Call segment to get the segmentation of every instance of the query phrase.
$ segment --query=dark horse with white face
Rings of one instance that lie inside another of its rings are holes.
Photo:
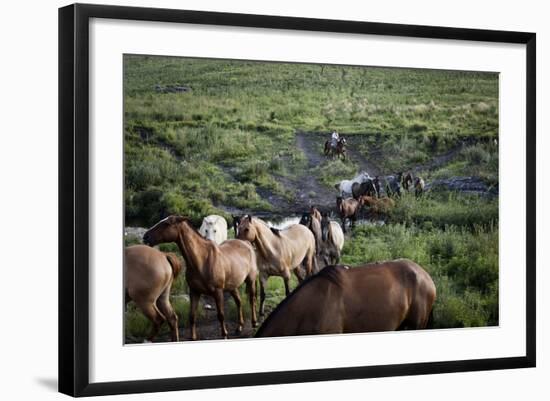
[[[429,274],[417,264],[409,260],[398,260],[367,264],[353,268],[345,266],[329,266],[323,269],[319,273],[304,281],[292,294],[282,301],[264,322],[256,333],[256,337],[266,337],[371,332],[426,328],[432,316],[432,309],[436,296],[436,288]]]

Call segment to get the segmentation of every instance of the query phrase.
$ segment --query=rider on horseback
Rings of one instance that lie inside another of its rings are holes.
[[[331,136],[331,147],[334,149],[336,149],[338,143],[339,137],[339,136],[338,132],[334,131],[333,132]]]

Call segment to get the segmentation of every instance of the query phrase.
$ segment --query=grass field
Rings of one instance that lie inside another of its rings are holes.
[[[498,188],[498,74],[491,73],[311,65],[141,56],[124,56],[125,154],[125,225],[148,227],[167,214],[187,215],[197,226],[205,215],[216,213],[230,219],[231,213],[248,212],[279,215],[291,212],[296,213],[309,202],[328,207],[334,205],[334,184],[367,168],[371,174],[388,174],[411,169],[429,182],[456,177],[476,177],[489,188]],[[436,328],[498,325],[498,197],[440,190],[428,192],[421,200],[409,194],[398,200],[396,208],[383,218],[385,225],[360,225],[346,240],[342,262],[352,264],[401,257],[410,258],[426,268],[436,282],[438,297],[434,312]],[[346,136],[350,144],[350,156],[347,161],[325,159],[321,153],[323,142],[333,129]],[[187,326],[188,304],[184,279],[180,277],[173,292],[181,326]],[[127,314],[126,329],[130,337],[140,338],[148,329],[148,323],[140,313],[131,308]],[[270,278],[267,306],[271,310],[284,296],[282,279]],[[163,93],[157,87],[184,85],[191,89],[183,93]],[[234,316],[233,302],[229,301],[229,316]]]

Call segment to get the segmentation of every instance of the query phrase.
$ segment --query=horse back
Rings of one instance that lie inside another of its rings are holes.
[[[171,283],[174,277],[172,267],[164,253],[154,248],[144,245],[136,245],[125,248],[124,258],[124,276],[126,289],[134,300],[136,296],[147,296],[158,297]]]
[[[282,253],[282,257],[289,260],[290,268],[296,267],[297,265],[301,263],[305,256],[310,252],[315,252],[316,241],[315,236],[310,229],[303,225],[296,224],[284,230],[280,230],[280,248]]]
[[[329,266],[305,281],[301,285],[279,304],[264,322],[257,332],[255,336],[260,337],[294,336],[303,335],[342,333],[344,320],[343,311],[343,288],[340,281],[346,277],[341,277],[339,270],[345,268],[338,266]]]
[[[347,321],[350,332],[376,331],[395,330],[404,326],[408,328],[424,328],[432,308],[435,297],[435,286],[429,274],[417,264],[407,259],[399,259],[397,260],[359,266],[350,270],[351,284],[352,288],[346,292],[346,303],[349,315],[359,317],[351,321]]]

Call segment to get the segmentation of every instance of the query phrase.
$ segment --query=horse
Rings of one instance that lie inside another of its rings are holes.
[[[436,288],[431,277],[421,266],[407,259],[396,260],[367,264],[352,268],[348,266],[328,266],[315,275],[307,279],[289,296],[280,303],[255,333],[255,337],[265,337],[374,332],[413,329],[424,329],[430,326],[433,320],[432,308],[436,297]]]
[[[304,213],[300,219],[299,223],[309,228],[313,234],[315,239],[316,251],[316,255],[319,255],[321,250],[322,242],[321,235],[322,237],[321,228],[321,214],[318,209],[311,205],[310,212]]]
[[[346,151],[345,147],[347,143],[346,139],[342,137],[337,140],[336,146],[332,146],[332,141],[328,139],[325,143],[324,149],[324,153],[326,156],[330,155],[334,158],[335,154],[339,159],[341,155],[344,161],[346,158]]]
[[[182,268],[181,262],[175,254],[171,253],[166,254],[156,249],[143,245],[135,245],[125,248],[124,261],[125,305],[132,299],[146,317],[152,322],[152,329],[147,341],[152,342],[158,333],[162,324],[166,321],[170,328],[172,341],[179,341],[178,324],[178,318],[171,305],[169,299],[171,287]]]
[[[255,305],[255,282],[258,271],[255,251],[249,242],[238,240],[228,240],[219,245],[202,237],[186,218],[179,216],[172,215],[160,221],[144,234],[143,239],[145,244],[152,246],[162,243],[176,243],[186,263],[186,280],[189,286],[191,307],[189,318],[192,340],[197,340],[196,327],[196,312],[201,294],[212,296],[216,302],[217,315],[221,328],[221,334],[223,338],[227,338],[227,331],[224,319],[224,302],[223,291],[229,292],[237,305],[238,313],[238,319],[237,334],[243,330],[244,322],[239,287],[245,281],[250,304],[251,314],[251,323],[254,328],[257,324]]]
[[[395,206],[395,201],[392,199],[387,197],[377,198],[365,195],[361,197],[363,205],[368,207],[370,212],[375,215],[387,215]]]
[[[385,187],[386,195],[389,196],[393,196],[400,197],[401,195],[401,185],[402,173],[399,173],[395,176],[390,176],[384,177],[385,183]]]
[[[289,283],[292,270],[300,282],[305,278],[300,266],[305,263],[306,276],[310,276],[317,269],[315,239],[310,230],[301,224],[295,224],[284,230],[280,230],[270,227],[263,221],[246,214],[240,221],[238,228],[238,238],[252,243],[257,251],[258,263],[260,274],[260,315],[264,316],[265,290],[269,276],[281,276],[284,281],[286,295],[290,294]]]
[[[414,182],[415,194],[415,195],[418,199],[418,197],[422,196],[423,193],[425,188],[425,181],[420,177],[416,177]]]
[[[401,182],[402,186],[407,192],[412,188],[413,184],[413,176],[411,172],[408,172],[407,174],[403,176]]]
[[[336,199],[336,204],[340,217],[342,221],[342,228],[344,233],[346,232],[345,223],[346,223],[346,219],[350,219],[352,228],[353,227],[357,218],[359,212],[363,204],[363,200],[361,198],[358,200],[353,198],[349,198],[343,199],[340,195]]]
[[[338,264],[340,259],[341,252],[343,248],[345,238],[341,226],[335,221],[330,220],[328,213],[323,213],[321,221],[322,245],[323,246],[322,253],[323,258],[326,265]]]
[[[353,198],[357,199],[361,196],[365,195],[372,196],[378,196],[376,188],[374,184],[374,179],[368,178],[367,180],[361,183],[356,182],[352,184],[352,194]]]
[[[219,245],[227,239],[227,223],[225,219],[221,216],[217,215],[209,215],[203,219],[201,227],[199,228],[199,232],[202,236],[215,242]]]
[[[361,184],[371,178],[367,173],[363,171],[358,174],[350,180],[342,180],[339,184],[335,184],[335,188],[339,191],[340,196],[351,195],[352,193],[352,187],[355,182]]]

